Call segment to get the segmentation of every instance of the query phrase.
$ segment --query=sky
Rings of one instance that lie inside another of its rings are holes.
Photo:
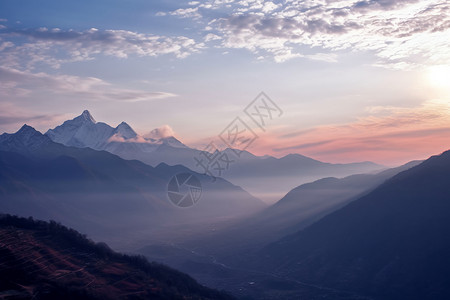
[[[157,128],[168,130],[187,145],[200,148],[215,138],[238,116],[259,136],[248,150],[252,153],[280,157],[294,152],[329,162],[372,161],[387,165],[395,165],[415,159],[422,159],[450,148],[450,5],[449,1],[371,0],[304,1],[216,0],[210,1],[132,0],[68,1],[0,0],[0,132],[16,132],[25,122],[43,132],[58,125],[88,109],[96,120],[116,126],[124,120],[143,135]],[[263,91],[283,112],[269,120],[264,128],[258,127],[245,113],[246,107]]]

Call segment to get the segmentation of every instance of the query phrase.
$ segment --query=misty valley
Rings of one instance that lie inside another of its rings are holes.
[[[226,300],[450,300],[450,0],[103,0],[85,1],[37,0],[0,0],[0,300]]]
[[[450,242],[449,203],[450,153],[446,152],[422,161],[414,161],[392,168],[372,163],[328,164],[301,155],[290,155],[280,158],[256,156],[246,151],[221,178],[198,172],[192,164],[193,157],[202,153],[172,137],[145,139],[124,122],[115,128],[95,120],[87,110],[44,134],[25,124],[16,133],[0,135],[0,204],[1,216],[0,266],[2,297],[6,299],[56,298],[71,295],[95,299],[118,298],[217,299],[222,298],[255,299],[444,299],[450,295],[448,274]],[[276,191],[281,182],[292,187],[278,200],[268,204],[245,190],[245,186],[263,186],[262,192]]]

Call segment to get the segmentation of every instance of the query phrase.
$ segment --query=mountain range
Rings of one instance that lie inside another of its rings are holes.
[[[450,211],[450,150],[440,155],[432,157],[419,165],[399,173],[380,185],[369,193],[327,216],[303,230],[287,236],[258,251],[252,259],[247,257],[240,263],[259,270],[269,271],[284,278],[292,278],[310,284],[339,290],[355,292],[376,299],[450,299],[450,293]]]
[[[40,133],[29,126],[25,125],[15,134],[0,134],[0,211],[25,216],[33,216],[43,219],[54,219],[96,237],[103,238],[108,237],[111,244],[124,237],[131,240],[133,235],[143,237],[144,233],[156,240],[158,235],[168,239],[170,227],[172,234],[184,235],[183,230],[190,230],[201,223],[247,215],[262,209],[266,205],[238,187],[221,178],[214,178],[193,172],[182,165],[172,166],[162,163],[155,168],[135,160],[125,160],[106,151],[98,151],[88,148],[69,147],[52,141],[49,137]],[[203,189],[201,198],[195,206],[183,210],[175,206],[167,200],[167,187],[172,176],[182,173],[192,174],[199,179]]]
[[[238,222],[217,232],[177,245],[150,245],[136,251],[152,258],[156,258],[190,274],[202,283],[218,288],[224,288],[243,298],[272,299],[396,299],[449,299],[450,295],[450,255],[450,150],[421,162],[417,161],[373,175],[354,175],[343,179],[327,178],[295,188],[277,203],[243,221]]]
[[[205,170],[198,166],[195,158],[201,157],[202,150],[189,147],[184,144],[173,136],[162,136],[157,134],[152,137],[145,137],[136,133],[127,123],[122,122],[115,128],[107,124],[95,120],[89,111],[85,110],[81,115],[58,126],[53,129],[48,130],[45,134],[54,141],[65,145],[83,148],[87,147],[97,150],[105,150],[126,159],[136,159],[155,167],[162,162],[171,165],[182,165],[202,174]],[[292,154],[279,158],[268,156],[256,156],[245,150],[238,158],[235,152],[240,150],[227,148],[221,151],[219,155],[223,153],[233,162],[229,164],[227,169],[220,174],[212,174],[226,179],[240,186],[253,195],[267,202],[273,202],[281,198],[286,192],[300,184],[331,176],[340,177],[356,174],[372,172],[382,170],[386,167],[369,162],[364,162],[344,164],[336,164],[326,163],[298,154]]]
[[[50,137],[53,141],[69,146],[80,147],[88,147],[97,150],[105,150],[113,153],[117,152],[134,150],[144,152],[151,152],[162,145],[166,145],[177,148],[188,148],[173,136],[165,137],[144,137],[139,135],[125,122],[120,123],[117,127],[114,128],[107,124],[102,122],[97,122],[87,109],[82,114],[71,120],[67,120],[62,124],[53,129],[50,129],[44,134]]]
[[[253,215],[249,218],[239,219],[235,222],[213,232],[210,232],[196,240],[192,240],[184,246],[200,249],[221,258],[222,261],[227,261],[228,257],[245,253],[266,245],[283,237],[294,233],[305,228],[331,213],[358,199],[368,193],[388,179],[401,172],[409,169],[421,163],[421,161],[412,161],[402,166],[385,170],[374,174],[357,174],[342,178],[327,177],[310,183],[303,184],[291,190],[282,198],[274,204]],[[203,247],[196,247],[196,245],[203,245]]]
[[[159,135],[139,136],[126,122],[114,127],[96,121],[87,110],[82,115],[42,134],[26,124],[17,133],[0,135],[0,212],[60,221],[97,239],[106,241],[115,248],[131,250],[166,263],[191,275],[202,283],[215,288],[225,289],[242,298],[269,299],[450,299],[450,237],[450,150],[423,161],[414,161],[399,167],[375,172],[380,166],[368,163],[340,165],[327,164],[301,155],[289,155],[278,159],[270,156],[258,157],[246,151],[226,174],[237,182],[261,187],[263,193],[285,189],[287,184],[280,186],[287,176],[297,184],[276,203],[268,207],[261,201],[227,180],[198,173],[180,164],[170,165],[163,161],[190,160],[200,151],[189,147],[173,137]],[[30,298],[38,293],[75,294],[88,298],[98,296],[108,299],[111,290],[136,297],[141,293],[158,297],[204,299],[229,296],[202,287],[184,275],[177,276],[139,258],[130,258],[114,253],[104,244],[94,245],[73,232],[60,239],[57,232],[71,232],[54,222],[44,223],[17,218],[2,228],[4,219],[0,219],[0,275],[13,281],[0,280],[0,296]],[[195,206],[182,209],[171,204],[166,196],[171,183],[180,173],[188,173],[198,178],[202,186],[202,198]],[[324,174],[323,178],[307,183],[302,180]],[[359,168],[372,171],[364,174],[352,174]],[[350,172],[349,176],[329,177],[334,174]],[[167,282],[160,275],[176,276]],[[47,266],[57,277],[50,275],[43,264]],[[155,160],[155,165],[151,166],[147,160]]]

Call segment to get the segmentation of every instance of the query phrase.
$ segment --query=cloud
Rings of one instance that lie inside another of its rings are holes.
[[[183,18],[192,18],[197,19],[201,17],[201,16],[198,11],[198,7],[193,7],[195,8],[181,8],[176,10],[169,13],[170,15],[177,16]]]
[[[205,10],[219,10],[226,15],[217,19],[216,14],[203,13],[207,29],[222,39],[222,48],[243,48],[255,53],[257,57],[269,55],[278,63],[297,57],[313,58],[316,51],[324,53],[335,52],[345,49],[349,51],[371,51],[380,59],[374,65],[402,69],[429,64],[441,64],[450,62],[450,54],[448,50],[448,38],[450,27],[450,2],[439,0],[373,0],[353,1],[349,0],[327,1],[308,1],[286,0],[283,4],[258,0],[243,0],[239,1],[207,1],[195,7]],[[335,57],[327,61],[336,61]]]
[[[366,160],[370,160],[386,164],[394,165],[416,159],[422,159],[450,148],[450,126],[447,122],[450,118],[450,105],[448,101],[433,100],[425,102],[421,106],[409,108],[401,107],[371,107],[367,110],[370,114],[351,123],[319,126],[305,130],[280,133],[281,132],[269,132],[256,141],[253,150],[258,154],[270,154],[281,156],[294,152],[310,156],[323,161],[340,162],[352,162]]]
[[[418,0],[372,0],[366,1],[368,0],[361,0],[363,1],[358,1],[352,5],[352,8],[357,9],[363,9],[380,10],[384,10],[391,9],[405,5],[405,4],[418,2]]]
[[[207,42],[216,40],[220,40],[221,38],[220,36],[210,33],[209,33],[204,37],[204,41]]]
[[[203,45],[190,38],[182,36],[171,37],[140,33],[123,30],[100,30],[93,28],[82,31],[41,28],[35,29],[25,29],[7,28],[0,31],[0,38],[11,44],[0,49],[2,57],[0,61],[2,66],[31,68],[37,63],[45,63],[57,68],[63,63],[69,62],[90,60],[99,55],[111,56],[125,59],[131,55],[155,57],[161,55],[173,55],[178,58],[183,58],[200,51]]]
[[[203,42],[197,42],[194,38],[183,36],[170,37],[123,30],[99,30],[94,28],[84,31],[41,28],[33,29],[0,28],[0,39],[14,44],[7,47],[0,47],[0,64],[5,66],[30,69],[38,63],[46,63],[57,69],[62,63],[90,60],[100,55],[126,58],[131,55],[152,57],[169,54],[181,59],[206,48],[204,42],[217,40],[213,47],[247,49],[263,60],[268,57],[280,63],[295,58],[317,59],[328,62],[337,62],[340,51],[366,51],[374,54],[378,59],[372,65],[400,69],[404,69],[449,63],[448,38],[450,27],[450,2],[441,0],[358,0],[312,1],[287,0],[283,1],[243,0],[210,0],[208,1],[190,1],[188,6],[165,12],[157,12],[157,16],[173,16],[195,20],[195,27],[203,26],[203,32],[208,32]]]
[[[144,136],[145,138],[158,139],[174,136],[175,134],[175,133],[172,128],[168,125],[164,125],[160,127],[152,130],[152,131]]]
[[[51,75],[43,72],[35,73],[10,68],[0,67],[0,95],[7,96],[24,96],[28,95],[32,92],[35,94],[42,91],[58,95],[65,98],[73,98],[90,100],[95,101],[120,101],[131,102],[148,101],[172,97],[177,95],[166,92],[155,92],[118,88],[107,82],[101,79],[93,77],[82,77],[66,75]]]
[[[139,135],[133,138],[130,138],[126,139],[123,137],[117,134],[115,134],[109,138],[108,141],[109,142],[129,143],[142,143],[140,144],[147,143],[152,143],[141,136],[139,136]]]
[[[14,132],[18,130],[22,125],[26,123],[36,128],[44,130],[44,129],[48,128],[56,123],[60,123],[67,119],[68,115],[64,114],[44,113],[37,113],[23,107],[20,107],[13,103],[4,101],[0,103],[0,133],[5,132]]]
[[[338,61],[338,58],[336,54],[332,53],[315,53],[317,54],[305,55],[305,57],[306,57],[313,60],[323,61],[325,62],[334,63]]]

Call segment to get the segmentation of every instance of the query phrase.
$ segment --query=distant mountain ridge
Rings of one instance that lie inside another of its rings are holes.
[[[187,147],[174,137],[160,137],[159,139],[151,138],[146,138],[137,134],[126,122],[122,122],[115,128],[105,123],[97,122],[87,109],[81,115],[71,120],[68,120],[53,129],[50,129],[44,134],[50,137],[53,141],[69,146],[82,147],[89,147],[96,150],[107,150],[113,152],[118,143],[127,143],[147,152],[152,151],[162,144],[168,144],[173,147],[180,147],[182,148]]]
[[[170,166],[162,163],[155,168],[135,160],[125,160],[106,151],[99,151],[88,148],[69,147],[52,141],[49,137],[40,133],[29,126],[25,125],[15,134],[0,134],[0,211],[25,216],[33,216],[43,219],[54,219],[95,236],[104,236],[104,231],[109,231],[112,238],[119,238],[127,235],[131,229],[146,232],[160,232],[180,225],[180,229],[172,229],[172,233],[181,234],[188,223],[192,226],[220,218],[233,218],[252,213],[265,207],[264,203],[253,197],[242,189],[221,178],[214,180],[209,176],[196,173],[180,165]],[[167,198],[167,186],[171,177],[179,173],[192,173],[199,179],[203,187],[202,198],[192,209],[180,209],[171,204]]]
[[[239,222],[200,239],[191,241],[188,246],[193,247],[197,244],[204,245],[214,256],[230,256],[231,251],[235,254],[244,254],[249,251],[266,245],[288,235],[303,229],[324,217],[368,193],[388,179],[401,172],[418,165],[422,161],[413,161],[402,166],[390,169],[374,174],[357,174],[342,178],[325,178],[298,186],[290,191],[276,203],[256,214]],[[227,244],[232,244],[231,249]]]
[[[355,292],[376,299],[450,299],[450,293],[450,198],[450,151],[446,151],[394,176],[370,192],[303,230],[287,236],[269,245],[260,251],[251,259],[247,258],[243,263],[258,269],[274,272],[281,276],[328,288]]]
[[[53,129],[48,130],[46,134],[54,141],[68,146],[83,147],[88,147],[98,150],[105,150],[126,159],[136,159],[150,165],[155,166],[163,162],[170,165],[180,164],[200,173],[205,172],[194,159],[201,157],[201,150],[188,147],[171,135],[157,139],[138,135],[127,123],[123,122],[114,128],[104,123],[97,122],[86,109],[81,115],[60,125]],[[258,157],[245,150],[238,158],[232,149],[226,149],[221,152],[227,155],[229,159],[233,161],[220,176],[224,178],[242,187],[257,197],[268,202],[278,200],[289,190],[300,184],[331,176],[339,177],[382,170],[386,167],[369,162],[363,162],[344,164],[336,164],[326,163],[298,154],[290,154],[278,159],[270,156]],[[211,175],[219,176],[215,173]]]

